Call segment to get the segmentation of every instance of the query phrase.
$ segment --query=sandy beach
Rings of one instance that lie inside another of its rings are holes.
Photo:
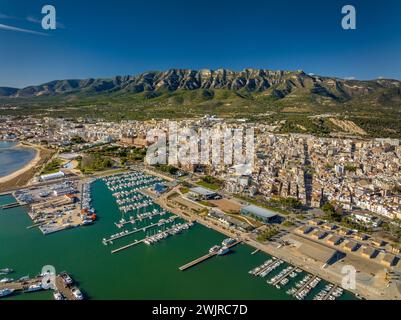
[[[24,145],[20,143],[15,147],[17,148],[21,148],[21,147],[34,149],[35,151],[35,157],[28,163],[25,166],[9,175],[0,178],[0,184],[5,183],[16,178],[21,175],[35,167],[39,163],[41,158],[40,153],[40,148],[36,146],[32,145]]]

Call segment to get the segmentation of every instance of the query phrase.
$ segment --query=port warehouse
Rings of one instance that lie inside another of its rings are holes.
[[[58,179],[64,178],[65,176],[64,172],[59,171],[59,172],[43,175],[40,176],[40,181],[42,181],[44,182],[53,180]]]
[[[281,217],[276,213],[270,210],[253,205],[249,205],[244,207],[241,209],[241,214],[243,215],[252,217],[262,221],[267,224],[272,223],[278,223],[281,221]]]
[[[187,197],[192,199],[195,200],[217,200],[222,199],[222,196],[215,192],[205,188],[201,187],[194,187],[196,188],[191,188],[188,193]]]

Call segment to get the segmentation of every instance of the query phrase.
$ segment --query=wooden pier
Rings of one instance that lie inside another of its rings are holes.
[[[2,192],[4,193],[0,193],[0,197],[5,196],[12,196],[12,193],[10,192]]]
[[[333,285],[332,289],[330,290],[329,291],[324,297],[322,300],[328,300],[329,296],[339,287],[337,285]]]
[[[17,202],[14,202],[16,203],[7,204],[0,207],[2,210],[14,208],[19,207],[24,205]]]
[[[34,278],[21,281],[19,281],[19,280],[6,283],[0,283],[0,290],[8,288],[7,289],[13,290],[16,292],[23,292],[28,289],[29,286],[36,284],[41,283],[42,279],[42,277],[38,277]]]
[[[265,271],[275,263],[280,260],[274,260],[260,270],[253,275],[258,276]]]
[[[31,229],[42,226],[48,223],[47,221],[45,222],[43,222],[37,223],[27,227],[27,229]]]
[[[251,253],[251,255],[255,255],[256,253],[260,252],[260,249],[257,249]]]
[[[285,278],[297,268],[295,267],[291,267],[291,269],[282,276],[273,283],[273,285],[276,285],[280,283],[280,281],[281,281]]]
[[[144,218],[131,219],[127,221],[120,223],[115,223],[115,224],[117,228],[121,228],[126,225],[129,224],[133,224],[139,221],[140,222],[147,219],[153,219],[153,218],[158,216],[162,216],[166,214],[166,212],[160,212],[153,214],[149,216],[143,217]]]
[[[113,238],[106,239],[106,240],[102,242],[106,243],[110,243],[114,241],[125,237],[142,231],[145,231],[150,228],[154,227],[159,226],[159,222],[158,222],[151,225],[147,226],[146,227],[131,231],[115,237]],[[179,217],[177,217],[177,216],[173,216],[174,220]],[[162,226],[161,224],[160,226]]]
[[[56,278],[56,289],[64,296],[66,300],[77,300],[73,293],[72,292],[72,287],[65,284],[65,283],[63,279],[60,275],[57,275]]]
[[[313,276],[308,282],[307,280],[307,283],[300,288],[294,295],[294,296],[300,293],[301,292],[309,285],[317,278],[318,278],[317,276]]]
[[[179,268],[180,271],[184,271],[198,264],[211,258],[212,257],[217,255],[217,253],[210,253],[208,254],[203,256],[184,265]]]
[[[127,249],[137,245],[145,241],[147,239],[141,239],[143,240],[139,240],[135,242],[122,247],[111,251],[112,254],[114,254]]]
[[[184,271],[197,265],[217,255],[217,252],[213,252],[215,253],[210,253],[205,255],[190,262],[180,267],[179,268],[180,271]],[[242,242],[240,241],[236,241],[236,242],[228,246],[226,247],[228,248],[232,248]]]

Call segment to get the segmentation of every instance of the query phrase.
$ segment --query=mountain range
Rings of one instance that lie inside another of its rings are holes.
[[[277,100],[288,99],[307,98],[312,101],[323,104],[332,102],[343,103],[355,100],[374,102],[379,106],[396,105],[401,105],[401,82],[397,80],[381,79],[365,81],[355,80],[350,80],[307,74],[302,71],[276,71],[257,69],[248,69],[238,72],[225,69],[211,70],[194,70],[172,69],[164,72],[154,71],[132,76],[118,76],[108,79],[58,80],[35,86],[31,86],[21,89],[4,87],[0,87],[0,98],[26,98],[79,95],[88,96],[107,94],[137,94],[142,93],[151,98],[167,93],[172,93],[183,90],[188,91],[201,91],[205,93],[205,98],[213,98],[214,90],[228,90],[240,97],[261,96]]]
[[[392,79],[354,80],[308,74],[302,71],[276,71],[257,69],[247,69],[238,72],[226,69],[204,70],[172,69],[164,72],[156,71],[130,76],[117,76],[109,79],[57,80],[37,86],[30,86],[23,89],[0,87],[0,115],[68,118],[105,119],[113,121],[134,120],[196,118],[209,114],[228,119],[237,118],[269,124],[277,128],[278,132],[296,132],[328,135],[344,132],[355,134],[365,134],[373,136],[401,138],[401,81]]]

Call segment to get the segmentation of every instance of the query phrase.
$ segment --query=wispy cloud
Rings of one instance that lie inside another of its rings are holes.
[[[352,76],[348,76],[350,77],[345,77],[345,80],[356,80],[356,77]]]
[[[27,16],[26,19],[29,23],[30,22],[37,24],[41,24],[41,20],[38,19],[32,16]]]
[[[0,19],[11,19],[14,18],[10,16],[0,12]]]
[[[17,32],[33,34],[38,35],[47,36],[48,34],[32,30],[28,29],[21,28],[13,26],[2,24],[0,24],[0,30],[10,31]]]

